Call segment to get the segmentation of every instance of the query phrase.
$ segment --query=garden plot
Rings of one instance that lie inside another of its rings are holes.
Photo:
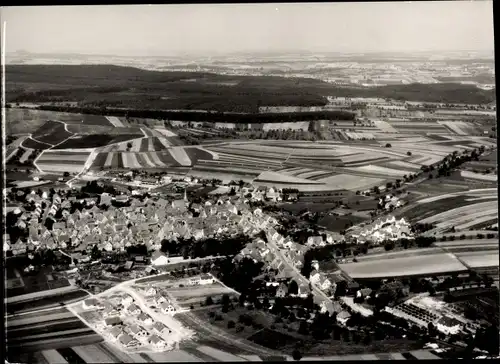
[[[376,261],[371,261],[343,264],[339,264],[340,268],[349,275],[353,279],[371,278],[396,277],[454,272],[459,272],[468,270],[453,254],[445,253],[440,253],[432,255],[415,256]]]
[[[321,182],[327,185],[332,188],[337,189],[344,189],[353,191],[360,190],[364,190],[380,184],[384,181],[383,179],[367,177],[362,177],[353,175],[345,174],[339,174],[317,180],[317,182]]]
[[[221,296],[224,294],[235,294],[235,292],[219,283],[214,283],[216,284],[197,286],[193,286],[178,288],[172,288],[168,289],[168,293],[175,299],[177,303],[183,306],[188,306],[194,303],[199,303],[200,301],[204,301],[205,298],[209,296],[213,298],[217,296]]]
[[[476,173],[469,171],[462,171],[464,170],[460,171],[460,175],[465,178],[491,182],[495,182],[498,180],[498,176],[493,174],[484,174]]]
[[[106,118],[113,126],[118,127],[124,127],[123,123],[121,122],[119,118],[112,116],[106,116]]]
[[[111,167],[112,165],[113,158],[114,156],[114,152],[111,152],[107,154],[106,159],[104,165],[104,167]]]

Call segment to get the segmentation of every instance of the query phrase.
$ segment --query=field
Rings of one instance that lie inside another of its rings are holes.
[[[72,133],[67,131],[64,122],[48,121],[46,123],[36,130],[36,132],[32,134],[31,138],[39,142],[52,145],[56,145],[62,142],[73,135]]]
[[[81,172],[84,167],[86,162],[91,154],[91,152],[81,151],[83,152],[56,150],[49,150],[42,153],[42,154],[37,161],[37,165],[43,172],[64,172],[77,173]]]
[[[178,288],[172,288],[168,289],[169,293],[181,307],[189,308],[191,304],[197,305],[201,302],[205,303],[204,302],[206,297],[211,297],[215,301],[219,298],[224,294],[234,295],[234,291],[231,290],[219,283],[203,286],[186,287]]]
[[[354,279],[361,279],[410,276],[425,275],[429,275],[441,273],[449,273],[463,271],[467,271],[467,269],[456,257],[451,254],[441,253],[427,255],[403,257],[392,259],[385,259],[373,261],[363,261],[355,263],[339,264],[341,269]]]

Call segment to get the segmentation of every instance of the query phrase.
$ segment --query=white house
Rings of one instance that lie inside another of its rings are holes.
[[[131,314],[132,315],[137,315],[141,313],[141,311],[139,307],[136,304],[132,303],[126,309],[127,313]]]
[[[159,322],[155,322],[153,325],[153,330],[156,332],[161,334],[162,333],[167,330],[167,328],[163,323]]]
[[[313,270],[310,274],[309,281],[310,279],[311,284],[315,285],[319,283],[321,277],[318,271],[317,270]]]
[[[153,321],[151,317],[143,312],[141,312],[137,318],[137,319],[145,325],[152,325],[153,323]]]
[[[155,301],[156,305],[159,305],[168,301],[169,300],[165,297],[161,295],[157,295],[154,299],[154,303]]]
[[[151,264],[154,266],[160,266],[167,265],[169,260],[166,255],[159,251],[155,251],[152,256],[151,259]]]
[[[134,300],[133,299],[130,295],[126,295],[126,296],[122,298],[121,303],[124,307],[126,307],[133,303]]]
[[[130,335],[123,333],[118,338],[119,341],[123,346],[128,347],[134,347],[138,345],[139,343],[137,340],[133,339]]]
[[[147,296],[153,296],[157,294],[157,292],[156,288],[155,288],[151,286],[147,288],[146,293]]]
[[[171,314],[175,312],[176,311],[174,306],[172,304],[164,302],[164,303],[161,304],[160,307],[163,313],[167,314]]]

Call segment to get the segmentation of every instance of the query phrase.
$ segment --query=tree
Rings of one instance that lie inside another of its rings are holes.
[[[213,300],[211,296],[207,296],[207,297],[205,301],[205,305],[207,306],[212,305],[214,304]]]
[[[389,143],[388,143],[384,146],[387,148],[391,148],[393,146]]]
[[[66,171],[67,172],[64,172],[63,176],[65,177],[69,177],[70,175],[70,173]]]
[[[407,151],[407,155],[410,156],[412,155],[412,152],[411,151]]]
[[[288,287],[288,293],[291,294],[298,294],[298,285],[296,281],[292,279]]]
[[[292,355],[293,359],[297,361],[299,361],[302,357],[302,355],[298,349],[297,348],[293,350]]]
[[[235,327],[235,322],[233,320],[229,320],[231,321],[228,321],[227,325],[228,329],[231,329]]]

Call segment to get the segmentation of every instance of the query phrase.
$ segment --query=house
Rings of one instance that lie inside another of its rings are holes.
[[[359,297],[363,297],[365,298],[369,296],[372,292],[373,291],[369,288],[364,288],[357,291],[356,295],[359,299]]]
[[[151,264],[154,266],[160,266],[167,265],[169,262],[169,260],[165,254],[164,254],[160,251],[155,251],[152,255],[151,260]]]
[[[202,285],[211,284],[215,283],[215,279],[212,275],[208,274],[202,274],[200,277],[200,279],[199,284]]]
[[[121,325],[122,323],[122,321],[120,317],[118,316],[114,316],[112,317],[108,317],[104,320],[105,326],[112,326]]]
[[[174,313],[176,311],[174,306],[172,304],[165,302],[160,305],[160,309],[161,309],[163,313],[168,314]]]
[[[311,283],[311,284],[316,285],[320,282],[320,277],[321,279],[320,273],[316,270],[312,270],[310,274],[309,279]]]
[[[131,296],[127,295],[126,296],[122,298],[121,303],[124,307],[128,306],[133,303],[133,298]]]
[[[109,336],[110,336],[112,340],[117,340],[119,336],[123,334],[123,331],[121,326],[113,326],[109,332]]]
[[[153,321],[151,317],[143,312],[141,312],[137,318],[139,321],[146,325],[152,325],[153,323]]]
[[[83,308],[87,310],[88,309],[93,309],[99,307],[100,307],[99,302],[96,298],[88,298],[90,299],[85,299],[82,303]]]
[[[153,296],[157,294],[157,292],[156,288],[155,288],[151,286],[147,288],[146,292],[145,292],[147,296]]]
[[[157,335],[155,334],[149,338],[149,343],[154,347],[159,348],[163,348],[166,344],[164,340]]]
[[[132,315],[138,315],[141,311],[141,310],[136,304],[132,303],[126,308],[126,312]]]
[[[437,322],[436,327],[437,329],[447,335],[453,335],[458,334],[461,330],[461,323],[457,320],[451,317],[445,316],[444,316]]]
[[[323,291],[329,290],[331,286],[332,288],[332,282],[326,277],[321,275],[318,284],[317,284],[319,288]]]
[[[288,288],[286,284],[285,283],[281,283],[278,288],[276,292],[276,297],[285,297],[288,293]]]
[[[341,312],[337,314],[337,320],[340,324],[345,325],[351,316],[348,311],[341,311]]]
[[[159,322],[155,322],[153,325],[153,330],[161,334],[162,333],[166,330],[167,330],[167,328],[163,323]]]
[[[133,336],[137,338],[139,337],[143,337],[147,336],[148,332],[138,325],[134,325],[136,324],[129,326],[129,331]]]
[[[299,297],[306,298],[311,292],[309,285],[302,283],[300,283],[298,289],[298,294],[297,294]]]
[[[128,347],[133,347],[138,345],[139,343],[137,340],[133,339],[130,335],[123,333],[118,338],[118,340],[123,346]]]
[[[308,237],[306,245],[309,246],[321,246],[323,240],[321,236],[311,236],[309,237]]]

